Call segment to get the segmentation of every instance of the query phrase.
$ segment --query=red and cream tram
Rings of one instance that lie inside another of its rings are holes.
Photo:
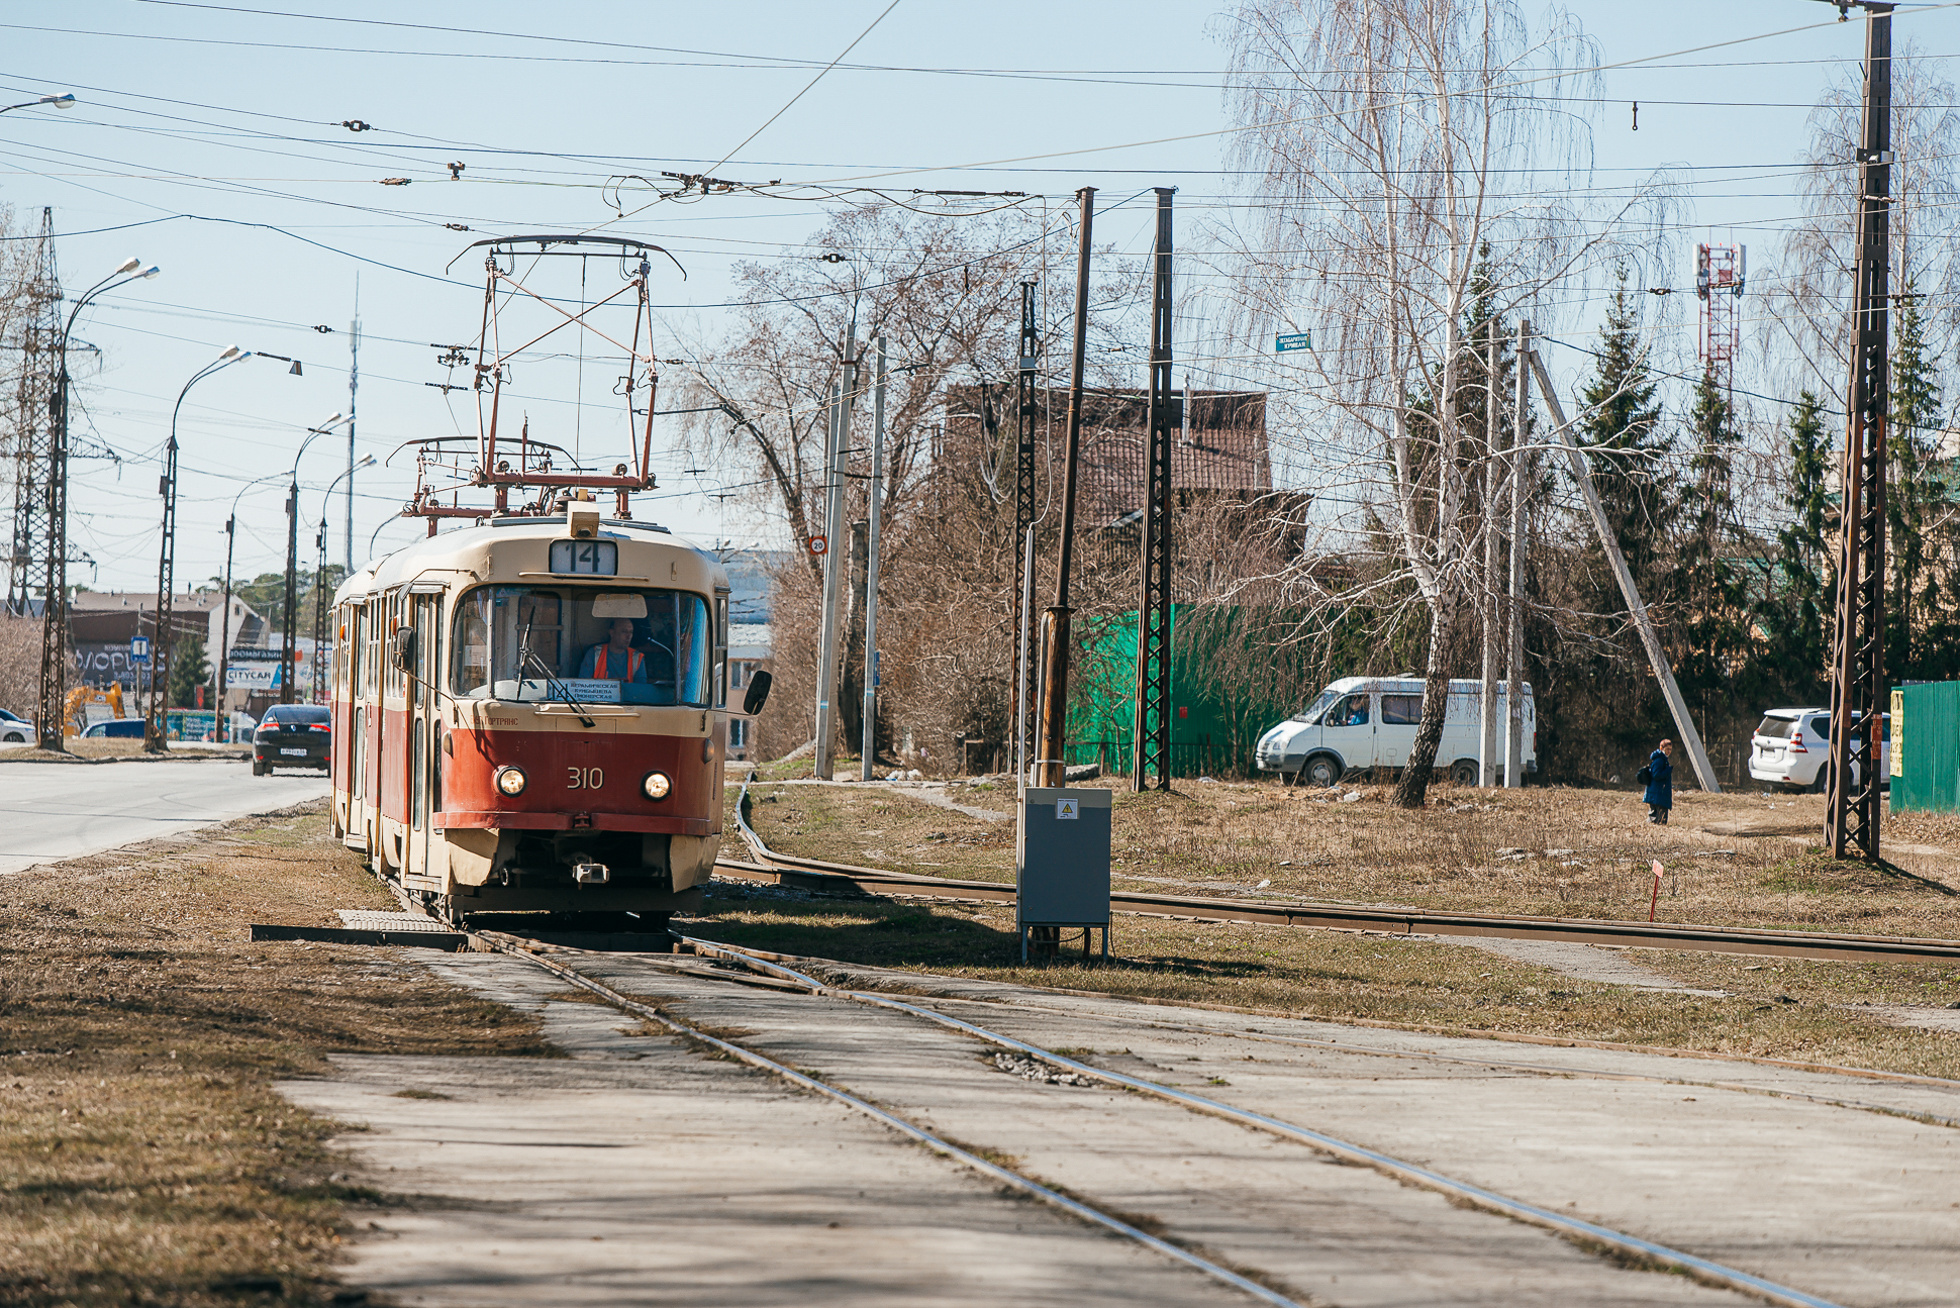
[[[727,721],[728,578],[717,558],[650,524],[601,517],[598,503],[571,497],[561,516],[490,517],[404,547],[349,578],[335,597],[332,782],[334,825],[348,847],[364,851],[375,873],[450,921],[486,911],[635,914],[649,927],[698,903],[720,847]],[[767,683],[750,693],[747,711],[758,711]]]

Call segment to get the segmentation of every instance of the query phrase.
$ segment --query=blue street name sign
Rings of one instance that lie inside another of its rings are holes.
[[[1313,349],[1311,332],[1290,334],[1280,334],[1276,336],[1275,351],[1281,353]]]

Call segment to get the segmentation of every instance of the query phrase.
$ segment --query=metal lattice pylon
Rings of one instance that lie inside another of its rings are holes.
[[[16,463],[6,612],[23,616],[31,611],[30,591],[36,579],[35,574],[47,556],[48,495],[54,440],[54,406],[58,380],[61,290],[56,271],[51,209],[45,207],[15,338],[6,344],[19,360],[10,451]]]
[[[1738,302],[1746,284],[1746,247],[1736,245],[1716,246],[1704,244],[1698,247],[1696,289],[1700,303],[1699,326],[1699,359],[1732,411],[1734,366],[1740,343],[1740,316]]]
[[[1138,792],[1150,787],[1170,788],[1172,640],[1172,564],[1171,483],[1173,428],[1171,373],[1172,355],[1172,188],[1157,188],[1157,231],[1153,260],[1152,322],[1147,419],[1146,479],[1139,606],[1133,785]]]
[[[1887,688],[1883,671],[1888,411],[1891,34],[1890,6],[1871,5],[1868,20],[1863,121],[1857,163],[1860,196],[1853,264],[1853,338],[1847,402],[1848,428],[1841,467],[1841,547],[1832,668],[1830,754],[1825,835],[1835,857],[1855,851],[1877,861],[1881,818],[1880,731],[1869,729],[1886,709]]]

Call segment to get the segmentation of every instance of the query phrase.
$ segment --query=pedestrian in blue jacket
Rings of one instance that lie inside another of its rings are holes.
[[[1672,805],[1671,756],[1674,746],[1671,740],[1663,739],[1650,757],[1647,769],[1649,777],[1643,799],[1650,809],[1649,823],[1660,825],[1668,825]]]

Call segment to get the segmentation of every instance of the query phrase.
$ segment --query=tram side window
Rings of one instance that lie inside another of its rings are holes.
[[[457,605],[450,676],[452,692],[460,697],[510,700],[708,706],[711,694],[710,641],[714,635],[703,596],[672,590],[577,587],[482,586],[465,593]]]

